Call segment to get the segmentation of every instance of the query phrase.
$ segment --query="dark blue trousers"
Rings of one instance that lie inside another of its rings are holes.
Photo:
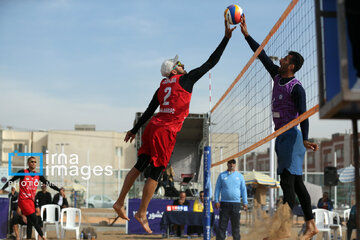
[[[226,232],[229,220],[231,221],[231,226],[233,239],[236,240],[240,240],[240,228],[241,204],[239,203],[224,202],[220,202],[220,215],[218,231],[216,234],[216,240],[224,240],[226,237]]]

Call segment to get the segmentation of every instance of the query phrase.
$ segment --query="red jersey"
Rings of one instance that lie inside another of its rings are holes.
[[[156,116],[152,118],[151,122],[156,125],[169,126],[173,130],[177,132],[181,130],[184,120],[188,116],[189,112],[189,107],[191,99],[191,93],[187,91],[179,84],[179,80],[182,74],[180,75],[175,75],[169,79],[170,78],[166,78],[161,81],[160,86],[158,92],[158,100],[160,104],[160,108],[159,112]]]
[[[34,202],[37,188],[39,184],[39,176],[33,176],[28,175],[24,176],[20,182],[19,200],[32,199]],[[30,173],[28,169],[25,169],[24,172],[26,173]]]

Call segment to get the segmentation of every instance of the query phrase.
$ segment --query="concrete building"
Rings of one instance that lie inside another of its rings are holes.
[[[0,131],[0,158],[1,167],[7,168],[9,163],[9,159],[8,155],[16,150],[20,153],[43,153],[43,170],[48,179],[57,185],[71,188],[72,183],[78,183],[88,189],[88,196],[99,194],[108,195],[114,200],[119,192],[120,187],[127,172],[136,162],[136,149],[134,143],[126,143],[123,141],[126,133],[110,131],[96,131],[94,125],[76,125],[75,130],[64,131],[60,130],[40,131],[27,131],[5,130]],[[28,166],[26,162],[27,157],[14,157],[11,162],[12,168],[12,172],[16,172],[21,169]]]
[[[27,131],[5,130],[0,130],[0,152],[1,150],[0,159],[0,166],[7,167],[9,162],[9,156],[8,158],[9,153],[16,151],[20,153],[27,152],[40,152],[45,153],[47,146],[48,133],[41,131]],[[12,166],[23,166],[27,166],[26,162],[24,162],[25,157],[14,157]]]

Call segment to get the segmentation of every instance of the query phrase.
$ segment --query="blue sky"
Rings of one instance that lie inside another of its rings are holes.
[[[0,85],[2,90],[0,96],[0,123],[3,127],[10,126],[20,129],[73,129],[74,124],[85,123],[96,124],[98,130],[108,130],[125,131],[131,128],[136,112],[145,110],[161,80],[160,67],[163,60],[178,55],[188,71],[197,67],[205,61],[218,45],[224,34],[223,10],[234,1],[168,1],[162,0],[156,1],[76,0],[0,0]],[[212,71],[213,87],[213,101],[217,100],[232,82],[253,53],[244,40],[239,29],[236,29],[220,61]],[[254,38],[261,42],[275,23],[290,1],[280,0],[236,1],[244,10],[247,18],[249,31]],[[208,111],[208,74],[195,85],[190,112],[202,113]],[[314,125],[325,126],[323,130],[310,131],[310,137],[330,136],[328,129],[343,132],[351,127],[348,122],[314,121]]]

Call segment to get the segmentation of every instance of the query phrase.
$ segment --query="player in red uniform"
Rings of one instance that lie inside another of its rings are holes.
[[[34,226],[39,235],[43,239],[47,239],[43,235],[43,233],[39,223],[38,224],[37,218],[35,212],[35,197],[37,188],[40,183],[40,181],[44,184],[49,186],[56,191],[61,191],[58,187],[51,183],[43,176],[37,176],[26,175],[24,176],[15,176],[11,179],[4,185],[0,191],[1,195],[4,191],[4,189],[8,187],[9,183],[11,183],[20,178],[20,187],[18,201],[18,206],[20,207],[22,214],[26,216],[27,220],[27,239],[31,239],[32,231],[32,226]],[[37,162],[35,157],[28,157],[27,162],[29,167],[30,168],[18,171],[18,173],[36,173],[35,168],[36,170],[36,162]]]
[[[184,119],[189,115],[189,107],[193,86],[204,74],[217,64],[235,28],[230,28],[225,21],[225,35],[220,44],[206,62],[201,66],[187,73],[184,68],[184,65],[179,61],[177,56],[173,59],[165,60],[161,67],[161,73],[165,78],[161,81],[160,86],[155,93],[148,107],[134,127],[134,128],[127,132],[124,142],[132,142],[139,128],[152,116],[159,105],[161,106],[158,114],[154,116],[146,127],[142,139],[142,145],[138,152],[138,161],[127,175],[119,197],[113,207],[120,217],[124,219],[129,220],[125,213],[124,204],[125,197],[136,179],[145,169],[150,163],[150,175],[145,184],[143,190],[143,194],[139,209],[135,216],[147,233],[153,233],[149,227],[146,215],[147,208],[156,188],[159,179],[163,171],[168,164],[176,141],[177,132],[181,130]]]

